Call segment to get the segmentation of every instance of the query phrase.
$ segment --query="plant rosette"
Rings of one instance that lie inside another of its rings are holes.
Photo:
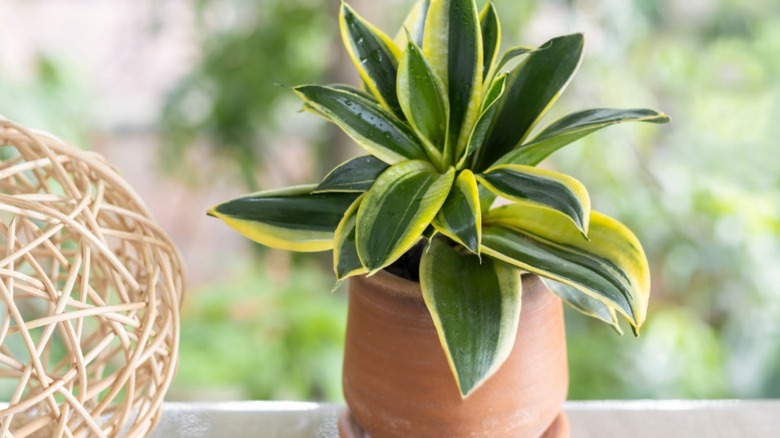
[[[523,299],[522,273],[535,274],[559,298],[584,314],[603,320],[622,334],[618,318],[623,317],[637,335],[645,318],[650,288],[649,266],[640,242],[625,225],[593,209],[585,186],[571,176],[535,167],[553,152],[606,126],[626,122],[667,123],[669,116],[650,109],[588,109],[562,117],[531,136],[532,131],[566,87],[581,62],[584,40],[581,33],[556,37],[537,48],[513,47],[500,53],[501,25],[491,2],[479,12],[474,0],[420,0],[412,9],[394,39],[370,24],[344,3],[340,11],[340,26],[344,44],[362,79],[363,89],[342,85],[304,85],[293,88],[307,110],[337,125],[368,153],[337,166],[320,183],[254,193],[218,205],[209,211],[246,237],[267,246],[294,251],[333,251],[334,272],[339,281],[356,276],[370,277],[388,268],[419,282],[422,299],[446,361],[453,384],[464,404],[499,371],[515,347]]]

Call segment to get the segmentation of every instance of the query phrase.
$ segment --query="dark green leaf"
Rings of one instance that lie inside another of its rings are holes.
[[[355,200],[359,194],[345,193],[330,193],[312,194],[313,184],[283,189],[260,192],[241,197],[216,206],[209,211],[210,215],[217,217],[246,237],[257,242],[271,247],[296,251],[324,251],[332,248],[333,233],[341,220],[344,213]]]
[[[578,66],[582,55],[583,39],[581,33],[556,38],[547,43],[547,48],[530,53],[521,64],[510,73],[507,78],[506,89],[501,99],[486,142],[477,152],[476,170],[483,170],[521,143],[544,114],[565,88]]]
[[[501,29],[499,19],[492,2],[488,2],[480,13],[480,19],[483,47],[483,82],[486,82],[488,77],[490,77],[493,70],[494,63],[497,58],[499,52],[501,37]]]
[[[362,194],[349,208],[345,213],[335,232],[333,253],[334,259],[334,270],[338,281],[340,281],[354,275],[360,275],[368,272],[362,265],[358,256],[355,237],[356,231],[357,214],[359,206],[363,198]]]
[[[510,152],[500,159],[498,163],[510,163],[530,165],[534,166],[559,149],[606,126],[619,123],[630,122],[666,123],[670,120],[667,115],[653,110],[645,109],[590,109],[567,115],[549,126],[530,142]]]
[[[298,86],[294,90],[303,100],[338,126],[361,146],[373,155],[389,164],[412,159],[427,159],[426,153],[414,134],[407,126],[378,105],[354,93],[329,87],[313,85]]]
[[[469,395],[498,370],[510,353],[515,341],[521,306],[521,284],[519,270],[488,257],[481,258],[461,251],[450,246],[445,238],[433,238],[429,249],[423,255],[420,268],[420,281],[424,299],[434,322],[442,345],[463,398]]]
[[[587,233],[590,210],[590,198],[584,185],[577,180],[564,174],[529,166],[517,165],[500,165],[489,169],[484,173],[476,176],[480,182],[497,195],[516,201],[524,201],[534,203],[557,211],[569,217],[582,233]]]
[[[402,114],[396,95],[396,84],[398,57],[400,56],[400,51],[392,40],[379,30],[359,16],[347,5],[342,2],[340,21],[342,37],[346,48],[367,87],[380,103],[401,118]]]
[[[441,232],[470,250],[478,255],[481,237],[481,217],[480,202],[476,180],[471,170],[465,169],[459,174],[451,191],[433,223]]]
[[[586,315],[600,320],[612,326],[615,331],[622,335],[622,330],[618,322],[616,313],[614,308],[609,306],[602,301],[575,288],[560,282],[541,277],[544,284],[564,301],[578,311]]]
[[[314,190],[314,192],[362,192],[368,190],[379,175],[390,166],[374,156],[369,155],[354,158],[340,165],[331,171]]]
[[[427,161],[406,161],[392,166],[380,176],[366,194],[359,208],[357,222],[357,247],[362,264],[372,273],[382,269],[393,262],[416,243],[442,206],[453,183],[454,173],[452,169],[445,174],[441,174]]]
[[[463,168],[474,152],[483,144],[497,107],[496,103],[503,93],[505,89],[505,75],[500,75],[493,83],[485,97],[483,102],[480,116],[471,133],[467,146],[462,155],[458,160],[457,168]]]

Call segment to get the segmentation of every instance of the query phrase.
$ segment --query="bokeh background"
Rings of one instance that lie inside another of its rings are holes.
[[[334,284],[327,254],[301,256],[267,250],[244,240],[204,213],[211,205],[254,189],[318,181],[328,169],[360,151],[331,127],[303,112],[286,84],[357,81],[337,35],[337,0],[3,0],[0,4],[0,113],[26,126],[44,129],[83,147],[99,151],[121,169],[183,251],[188,267],[189,293],[183,306],[180,371],[168,398],[177,400],[266,399],[339,400],[341,356],[346,309],[343,289],[330,292]],[[585,58],[577,76],[545,121],[587,107],[651,107],[671,114],[673,124],[613,126],[559,152],[545,164],[577,177],[589,187],[595,208],[627,222],[644,243],[654,273],[649,319],[640,338],[616,336],[610,328],[569,311],[567,317],[571,380],[570,399],[637,398],[755,398],[780,396],[780,60],[780,1],[764,0],[495,0],[504,27],[504,45],[539,45],[554,36],[582,30],[586,36]],[[394,35],[412,0],[352,0],[352,6],[387,32]]]

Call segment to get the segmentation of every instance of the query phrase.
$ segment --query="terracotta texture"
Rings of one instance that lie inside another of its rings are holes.
[[[349,311],[345,351],[343,384],[345,397],[352,416],[372,438],[413,437],[489,437],[536,438],[542,435],[559,413],[568,389],[568,372],[562,306],[560,299],[548,290],[536,276],[524,276],[521,315],[515,346],[508,360],[494,376],[465,400],[461,399],[421,294],[419,284],[382,272],[370,278],[360,277],[351,278],[349,292]]]

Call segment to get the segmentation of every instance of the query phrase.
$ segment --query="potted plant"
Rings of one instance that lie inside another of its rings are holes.
[[[539,436],[557,416],[566,393],[567,373],[560,299],[584,313],[604,321],[620,332],[618,316],[623,317],[637,334],[645,318],[650,285],[647,259],[637,238],[620,222],[592,210],[586,188],[573,177],[535,167],[551,153],[607,125],[631,121],[667,123],[667,115],[648,109],[589,109],[565,116],[530,136],[540,119],[565,88],[581,61],[584,37],[579,33],[555,38],[538,48],[514,47],[499,54],[501,31],[496,11],[490,2],[479,12],[474,0],[420,0],[412,9],[394,40],[370,24],[344,3],[339,18],[344,43],[363,81],[363,89],[342,85],[304,85],[293,88],[307,110],[334,123],[369,153],[336,166],[320,183],[254,193],[218,205],[209,212],[257,243],[294,251],[332,251],[337,280],[351,279],[344,380],[345,397],[354,417],[372,436]]]

